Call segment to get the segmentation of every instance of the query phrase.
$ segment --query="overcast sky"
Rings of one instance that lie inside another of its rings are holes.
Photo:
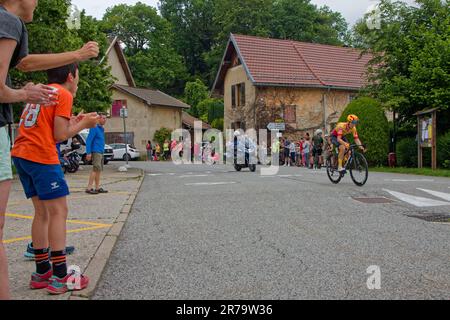
[[[360,18],[361,18],[370,6],[377,3],[377,0],[311,0],[311,2],[319,6],[326,5],[330,7],[334,11],[341,12],[344,17],[351,26]],[[88,14],[101,19],[106,9],[111,6],[122,3],[131,4],[138,2],[138,0],[72,0],[72,3],[76,5],[80,9],[85,9]],[[157,7],[158,0],[142,0],[140,1],[154,7]],[[401,0],[410,4],[414,4],[414,0]]]

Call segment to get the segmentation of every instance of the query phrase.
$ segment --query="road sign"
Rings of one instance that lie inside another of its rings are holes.
[[[272,130],[285,131],[285,123],[278,123],[272,122],[267,125],[267,128],[268,130]]]
[[[127,108],[121,108],[120,111],[120,117],[123,118],[127,118],[128,116],[128,112]]]

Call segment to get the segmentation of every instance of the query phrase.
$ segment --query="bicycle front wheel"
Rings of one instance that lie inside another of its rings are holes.
[[[353,181],[357,186],[362,186],[367,182],[368,176],[368,166],[367,161],[364,155],[358,152],[355,152],[349,169],[351,178]]]
[[[329,157],[326,161],[326,166],[327,174],[331,182],[335,184],[339,183],[342,177],[336,166],[334,166],[330,158]]]

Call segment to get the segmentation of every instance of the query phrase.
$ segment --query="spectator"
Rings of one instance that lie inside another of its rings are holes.
[[[321,158],[322,154],[323,142],[322,134],[322,130],[318,129],[318,131],[317,129],[313,138],[313,151],[314,165],[314,169],[320,169],[322,164]]]
[[[90,194],[107,193],[108,191],[100,187],[100,177],[103,170],[103,166],[104,162],[103,156],[105,144],[104,126],[106,122],[106,116],[103,114],[101,114],[97,126],[89,130],[89,133],[86,142],[86,160],[91,161],[92,159],[93,170],[90,175],[86,192]],[[95,189],[92,188],[95,181]]]
[[[30,117],[33,111],[33,105],[28,104],[23,111],[19,127],[19,133],[12,150],[12,156],[27,198],[31,198],[35,212],[33,220],[32,239],[35,256],[36,272],[31,275],[30,287],[35,289],[46,288],[49,293],[56,294],[61,294],[71,290],[79,290],[84,288],[88,285],[89,279],[82,275],[75,276],[67,273],[66,252],[66,221],[68,213],[67,197],[69,190],[62,171],[55,146],[57,141],[63,141],[73,136],[84,128],[93,128],[96,124],[99,116],[95,113],[85,114],[75,118],[71,117],[73,99],[77,91],[79,79],[78,67],[75,63],[67,66],[52,69],[48,71],[48,77],[52,87],[57,89],[58,101],[57,105],[44,105],[35,117]],[[70,288],[67,284],[71,277],[78,277],[78,286]]]
[[[164,159],[164,160],[168,160],[169,159],[170,147],[169,141],[166,139],[163,145]]]
[[[289,149],[291,142],[287,139],[285,139],[284,142],[284,165],[287,166],[290,160],[290,149]]]
[[[25,102],[37,104],[48,104],[56,99],[50,87],[41,84],[35,85],[30,83],[21,89],[11,89],[11,80],[8,73],[9,69],[16,68],[24,72],[46,70],[67,64],[92,58],[98,56],[98,45],[94,42],[89,42],[77,51],[55,54],[28,54],[28,34],[25,23],[32,22],[37,1],[0,0],[0,121],[0,229],[0,299],[10,299],[6,254],[1,240],[3,235],[4,216],[10,191],[12,176],[9,138],[5,127],[13,122],[12,107],[11,103],[20,102]]]
[[[159,144],[160,143],[156,143],[155,150],[155,160],[158,161],[159,161],[159,159],[161,152],[161,148]]]
[[[300,166],[303,166],[304,159],[303,150],[303,146],[304,138],[302,137],[299,142],[299,158],[298,156],[299,160],[298,161]]]
[[[304,139],[303,146],[304,162],[304,166],[308,168],[310,168],[310,138],[309,133],[306,133]]]
[[[296,156],[296,146],[294,142],[291,142],[289,146],[290,156],[290,161],[289,166],[293,166],[295,164]]]
[[[148,140],[148,142],[146,146],[147,154],[147,161],[153,160],[152,159],[152,144],[150,140]]]

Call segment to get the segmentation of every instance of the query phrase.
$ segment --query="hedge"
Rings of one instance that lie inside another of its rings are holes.
[[[366,145],[367,151],[365,154],[370,166],[386,165],[389,151],[389,127],[387,119],[380,103],[371,98],[366,97],[362,97],[352,101],[343,112],[338,122],[346,122],[348,114],[354,114],[358,116],[360,120],[360,122],[357,127],[359,137],[362,143]],[[351,144],[354,138],[349,136]]]
[[[410,137],[401,139],[397,142],[397,165],[404,167],[417,167],[418,161],[417,142],[415,138]],[[445,134],[437,137],[437,166],[443,168],[450,168],[450,131]],[[431,148],[424,148],[423,151],[423,166],[427,167],[431,166]]]

